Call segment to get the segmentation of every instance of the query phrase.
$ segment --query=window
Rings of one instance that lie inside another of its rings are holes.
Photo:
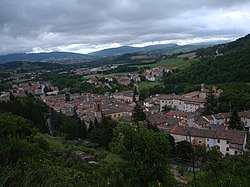
[[[229,151],[229,148],[227,146],[226,151]]]
[[[117,115],[120,117],[120,114]]]
[[[116,116],[117,115],[114,115],[114,119]]]
[[[209,138],[207,138],[207,141],[209,141]]]
[[[238,151],[233,152],[235,153],[236,156],[238,153]]]
[[[217,139],[217,143],[220,143],[220,139]]]
[[[229,144],[229,143],[228,139],[226,143]]]
[[[200,138],[199,140],[199,144],[203,143],[202,142]]]

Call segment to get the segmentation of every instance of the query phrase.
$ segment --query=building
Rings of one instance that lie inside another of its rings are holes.
[[[160,111],[162,111],[164,106],[170,106],[172,109],[185,112],[194,112],[198,109],[200,108],[204,108],[204,103],[205,105],[206,100],[202,98],[195,97],[189,98],[191,97],[186,97],[182,95],[164,95],[159,98],[160,100]]]
[[[118,83],[123,85],[127,85],[126,86],[130,84],[130,82],[131,82],[129,78],[127,77],[121,76],[123,77],[118,77],[116,78]]]
[[[245,150],[246,145],[246,141],[247,135],[245,131],[229,130],[227,130],[223,128],[210,128],[196,128],[179,125],[175,125],[170,132],[170,134],[174,137],[175,141],[176,142],[185,141],[190,141],[194,145],[201,145],[206,146],[207,149],[209,149],[216,146],[224,156],[226,154],[235,155],[241,153]]]

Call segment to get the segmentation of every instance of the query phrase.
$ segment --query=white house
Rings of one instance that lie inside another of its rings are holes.
[[[175,139],[175,142],[179,142],[185,140],[190,141],[191,138],[191,143],[194,145],[201,145],[206,146],[207,149],[211,149],[209,148],[216,146],[224,156],[226,154],[234,155],[238,154],[245,150],[246,142],[247,135],[245,131],[229,130],[228,130],[221,128],[194,128],[186,126],[179,125],[175,125],[172,129],[170,133]]]

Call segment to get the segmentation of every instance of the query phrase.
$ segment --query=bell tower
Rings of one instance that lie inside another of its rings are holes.
[[[95,112],[100,112],[101,110],[101,98],[97,97],[95,97],[94,100],[94,108]]]

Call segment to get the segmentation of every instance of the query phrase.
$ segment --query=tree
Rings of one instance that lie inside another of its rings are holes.
[[[84,139],[85,137],[86,139],[88,134],[87,133],[87,129],[86,125],[84,121],[80,122],[82,121],[79,121],[79,138]]]
[[[70,101],[70,97],[69,93],[65,93],[65,101],[68,102]]]
[[[168,106],[166,105],[162,107],[163,111],[166,112],[170,112],[168,111],[172,110],[171,106]]]
[[[142,89],[140,91],[139,98],[140,100],[144,100],[150,96],[149,89],[147,88]]]
[[[144,121],[146,118],[142,108],[141,107],[137,102],[136,105],[133,110],[132,116],[134,121],[137,123],[139,123],[139,121]]]
[[[14,101],[15,98],[12,92],[10,92],[10,101]]]
[[[242,122],[241,121],[240,117],[238,116],[238,112],[235,110],[234,109],[230,117],[229,123],[229,127],[230,129],[239,130],[243,130],[244,128],[244,126]]]
[[[163,132],[156,132],[149,130],[143,125],[135,127],[127,122],[120,122],[115,129],[114,140],[111,144],[111,151],[118,155],[123,159],[127,161],[129,166],[134,169],[134,173],[130,176],[124,176],[128,178],[134,177],[137,183],[133,186],[147,186],[152,183],[158,181],[164,186],[173,186],[171,178],[171,174],[169,164],[170,147],[169,147],[167,134]]]
[[[116,123],[109,117],[102,116],[102,120],[99,122],[95,119],[94,125],[89,134],[90,139],[91,141],[96,143],[103,147],[108,148],[109,143],[112,141],[113,135],[113,129],[116,125]]]
[[[180,141],[182,142],[178,142],[176,146],[176,150],[177,158],[180,158],[186,160],[191,160],[192,156],[193,150],[191,143],[187,141]]]
[[[207,95],[206,97],[205,110],[203,114],[205,115],[209,115],[218,113],[218,102],[216,96],[213,92],[214,91],[210,91]]]

